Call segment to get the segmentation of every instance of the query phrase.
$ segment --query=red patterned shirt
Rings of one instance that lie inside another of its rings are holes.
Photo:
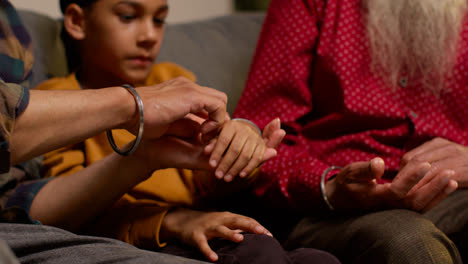
[[[416,81],[400,76],[400,87],[394,91],[373,75],[370,69],[370,54],[359,0],[273,0],[266,18],[245,90],[234,116],[248,118],[263,127],[275,117],[280,117],[287,136],[279,148],[277,157],[263,165],[259,183],[256,188],[256,194],[265,198],[277,205],[290,206],[306,209],[322,204],[319,187],[320,177],[324,170],[332,165],[344,166],[354,161],[366,161],[378,155],[385,160],[389,178],[398,171],[400,159],[405,152],[434,137],[441,137],[468,146],[468,23],[465,19],[461,39],[461,47],[452,77],[446,80],[447,89],[438,97],[424,90]]]

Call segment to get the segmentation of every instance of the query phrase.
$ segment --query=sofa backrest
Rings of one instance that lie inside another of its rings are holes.
[[[263,20],[264,14],[234,14],[213,19],[181,24],[169,24],[166,29],[166,35],[157,62],[170,61],[181,65],[195,73],[199,84],[217,89],[227,93],[229,98],[228,111],[232,113],[242,92]],[[33,86],[51,77],[64,76],[69,73],[66,63],[64,46],[60,38],[60,33],[62,26],[62,22],[40,14],[29,11],[20,10],[20,15],[33,40],[35,60],[33,68],[34,73]]]

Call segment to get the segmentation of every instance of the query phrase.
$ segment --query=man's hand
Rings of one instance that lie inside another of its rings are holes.
[[[186,117],[176,121],[169,125],[164,135],[156,139],[143,139],[137,150],[132,156],[145,167],[150,175],[154,170],[168,168],[179,168],[199,170],[211,170],[208,161],[208,156],[203,153],[204,145],[201,141],[200,136],[201,124],[190,117]]]
[[[431,164],[432,169],[430,174],[419,184],[415,187],[418,188],[433,177],[445,171],[449,174],[454,174],[451,178],[457,182],[460,188],[464,188],[468,187],[468,148],[462,145],[440,138],[436,138],[406,153],[402,158],[400,168],[402,169],[411,163],[422,163],[426,162]]]
[[[208,241],[217,237],[229,240],[238,243],[243,240],[243,236],[240,232],[245,232],[259,234],[264,234],[272,236],[271,233],[252,218],[228,212],[206,212],[190,210],[189,209],[180,208],[169,212],[163,220],[160,237],[164,240],[173,239],[177,239],[189,245],[196,247],[211,261],[218,261],[218,256],[209,246]]]
[[[143,102],[144,108],[144,137],[153,139],[161,136],[166,132],[170,124],[185,117],[187,114],[192,113],[196,114],[204,111],[208,113],[208,118],[202,125],[200,131],[205,134],[219,127],[223,124],[226,114],[227,97],[224,93],[211,88],[200,86],[193,82],[183,77],[179,77],[172,80],[167,81],[158,85],[138,88],[136,88]],[[136,107],[133,117],[126,125],[125,128],[133,132],[138,131],[139,121],[138,110]]]
[[[432,169],[430,164],[426,162],[422,163],[410,162],[404,167],[390,183],[378,184],[377,180],[383,176],[385,169],[385,165],[382,159],[376,158],[368,162],[359,162],[353,163],[347,166],[332,180],[326,183],[326,192],[333,206],[338,209],[358,209],[369,210],[395,208],[404,208],[419,211],[427,211],[446,197],[457,188],[456,182],[450,179],[452,173],[449,171],[442,171],[432,175]]]

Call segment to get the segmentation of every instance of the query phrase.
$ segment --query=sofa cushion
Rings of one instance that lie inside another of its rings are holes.
[[[213,19],[189,23],[170,25],[167,27],[164,41],[159,55],[157,61],[170,61],[181,65],[194,72],[199,84],[220,90],[228,94],[229,98],[228,107],[228,111],[232,113],[243,90],[248,72],[264,17],[264,14],[234,14]]]
[[[20,10],[19,14],[26,28],[31,36],[33,41],[34,53],[33,78],[31,83],[31,87],[35,87],[36,85],[49,78],[59,76],[65,76],[68,72],[68,68],[66,63],[64,46],[60,36],[62,26],[61,22],[44,15],[30,11]]]

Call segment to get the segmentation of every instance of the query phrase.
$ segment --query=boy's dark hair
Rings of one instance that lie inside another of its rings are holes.
[[[64,42],[67,60],[68,67],[70,71],[76,70],[79,66],[81,62],[81,58],[78,51],[78,48],[74,40],[69,36],[64,27],[62,27],[61,36],[63,42]],[[64,14],[66,9],[70,4],[74,3],[83,8],[90,6],[90,5],[99,0],[60,0],[60,7],[63,14]]]
[[[97,1],[98,0],[60,0],[60,6],[62,13],[65,13],[65,11],[68,5],[74,3],[80,6],[80,7],[84,7],[88,6]]]

